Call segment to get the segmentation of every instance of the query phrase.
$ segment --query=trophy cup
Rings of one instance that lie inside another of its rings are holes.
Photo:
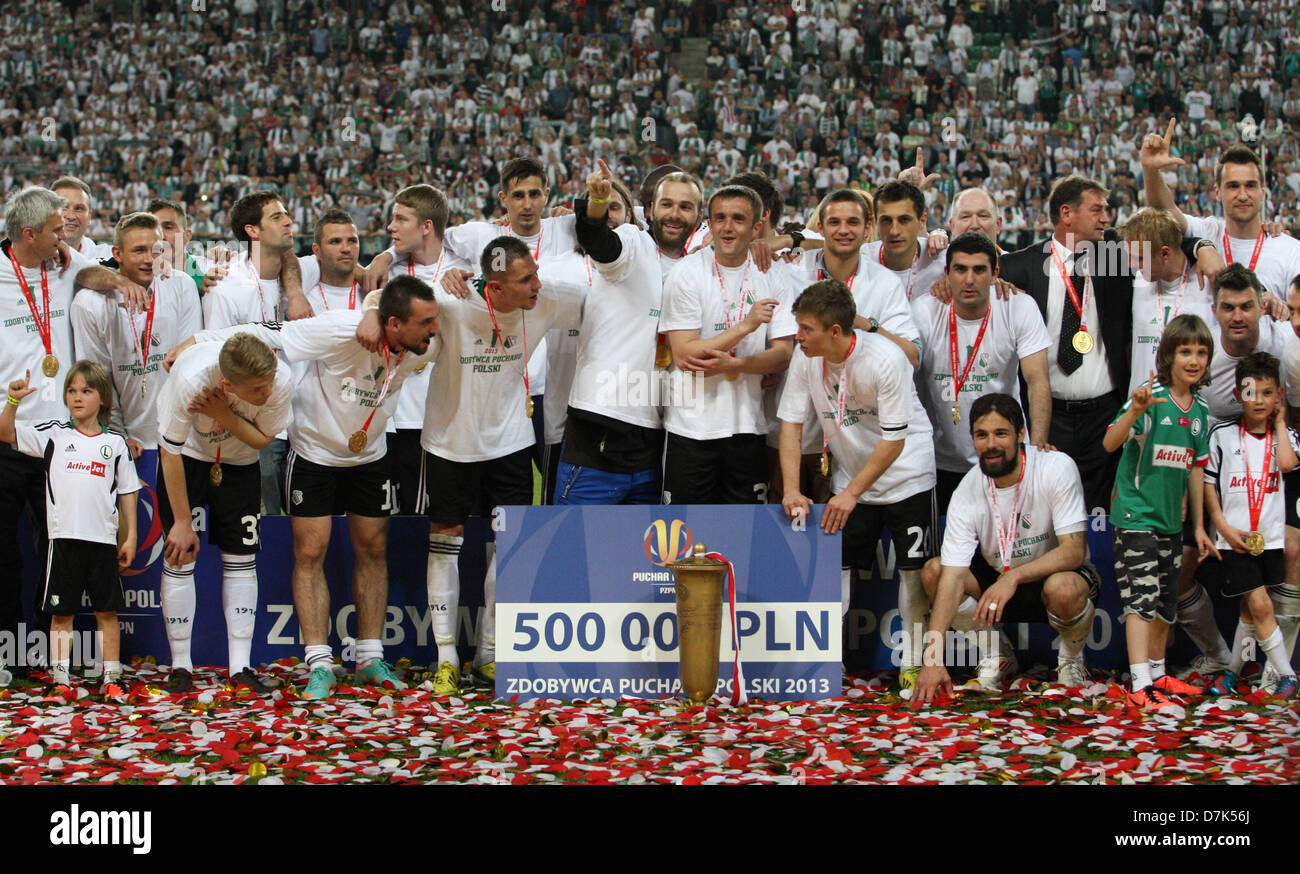
[[[693,703],[706,702],[715,692],[718,682],[720,638],[724,586],[728,569],[727,562],[706,557],[707,549],[703,543],[695,542],[691,558],[663,565],[674,573],[678,624],[679,658],[682,690]]]

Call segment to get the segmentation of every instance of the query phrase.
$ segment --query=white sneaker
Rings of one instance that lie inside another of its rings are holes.
[[[1228,664],[1205,654],[1198,654],[1179,678],[1184,678],[1192,674],[1208,679],[1220,673],[1228,668]]]
[[[1260,687],[1271,689],[1276,686],[1281,677],[1273,668],[1271,664],[1266,663],[1259,683]]]
[[[1088,680],[1083,654],[1073,659],[1058,659],[1058,673],[1057,684],[1071,688],[1080,687],[1087,684]]]
[[[966,686],[971,690],[997,694],[1018,672],[1019,668],[1013,646],[1004,631],[998,629],[997,648],[990,651],[978,662],[976,675]]]
[[[990,656],[979,661],[976,675],[965,685],[969,690],[988,693],[1000,693],[1008,682],[1018,674],[1019,668],[1018,662],[1014,655],[1008,656]]]

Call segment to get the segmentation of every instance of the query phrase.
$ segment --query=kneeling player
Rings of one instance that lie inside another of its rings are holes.
[[[229,671],[232,685],[247,687],[262,695],[270,690],[251,672],[250,656],[257,605],[256,553],[260,549],[259,524],[261,500],[258,452],[288,425],[294,383],[288,368],[277,368],[277,359],[271,349],[251,335],[240,334],[222,343],[199,343],[181,353],[172,365],[171,376],[158,398],[159,478],[165,485],[158,505],[166,535],[161,589],[162,605],[172,657],[172,672],[163,689],[176,695],[193,688],[190,643],[196,603],[194,573],[199,544],[192,513],[206,504],[208,510],[208,540],[223,552],[223,604],[227,622]]]
[[[1092,624],[1101,581],[1088,560],[1086,537],[1088,520],[1078,468],[1068,455],[1024,445],[1024,419],[1020,406],[1007,394],[982,395],[971,407],[971,431],[980,467],[969,471],[958,486],[950,504],[940,558],[927,565],[927,580],[933,580],[932,607],[925,656],[912,706],[931,702],[938,694],[953,690],[943,659],[943,645],[931,646],[951,628],[962,632],[1003,622],[1049,622],[1059,633],[1058,682],[1074,688],[1086,682],[1083,648]]]

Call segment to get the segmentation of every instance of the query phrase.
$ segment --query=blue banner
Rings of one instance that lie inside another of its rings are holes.
[[[688,557],[698,541],[731,560],[736,570],[737,629],[748,693],[770,700],[820,699],[840,694],[841,652],[839,589],[840,539],[792,525],[779,506],[660,506],[504,507],[498,518],[497,695],[506,698],[657,697],[680,692],[674,579],[665,564]],[[732,639],[729,618],[724,611],[718,692],[731,690]]]

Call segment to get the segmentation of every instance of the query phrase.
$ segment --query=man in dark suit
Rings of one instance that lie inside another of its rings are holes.
[[[1102,445],[1103,435],[1123,404],[1130,377],[1133,276],[1121,239],[1109,225],[1108,191],[1097,181],[1076,174],[1056,181],[1048,201],[1054,231],[1051,238],[1006,255],[1001,260],[1001,277],[1029,293],[1042,312],[1052,344],[1049,350],[1049,376],[1053,398],[1049,442],[1072,457],[1079,468],[1089,513],[1098,507],[1108,510],[1120,453],[1107,453]],[[1200,272],[1217,272],[1211,241],[1184,240],[1184,252],[1195,259],[1200,248]]]

